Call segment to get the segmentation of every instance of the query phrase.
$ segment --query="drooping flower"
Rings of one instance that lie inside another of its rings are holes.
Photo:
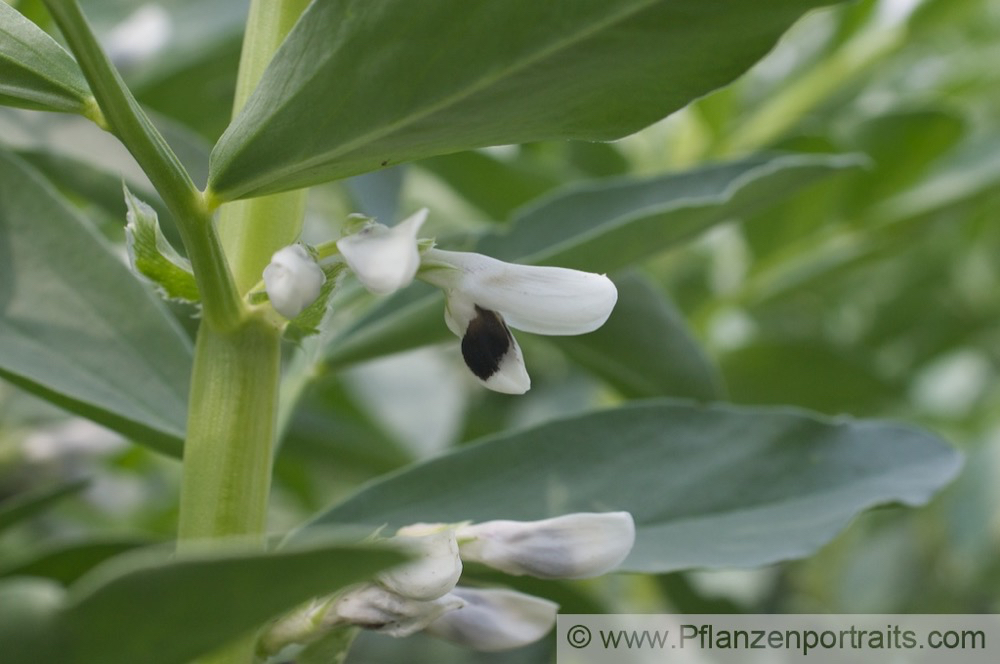
[[[380,574],[377,578],[378,582],[396,594],[412,599],[421,600],[434,600],[444,595],[453,589],[461,576],[462,565],[454,529],[445,529],[432,533],[416,535],[398,535],[392,539],[400,545],[402,549],[416,556],[414,560]]]
[[[617,289],[607,276],[558,267],[516,265],[475,253],[445,251],[431,248],[424,252],[420,278],[443,289],[447,299],[445,317],[449,329],[462,339],[462,355],[473,374],[489,388],[505,393],[520,394],[528,390],[530,385],[520,348],[508,327],[545,335],[575,335],[594,331],[606,321],[617,301]]]
[[[318,298],[326,278],[322,269],[303,246],[297,244],[284,247],[273,254],[271,261],[262,273],[268,297],[274,309],[279,313],[289,319],[294,318]]]
[[[456,530],[463,560],[479,562],[512,575],[527,575],[543,578],[584,578],[597,576],[609,572],[621,563],[632,549],[635,537],[635,528],[632,516],[627,512],[575,513],[537,521],[496,520],[461,526]]]
[[[479,651],[500,651],[524,646],[540,639],[551,630],[555,623],[558,605],[545,599],[506,589],[480,589],[457,587],[447,597],[454,597],[464,602],[464,606],[442,614],[427,626],[426,631],[430,634]]]
[[[420,265],[420,254],[417,242],[417,235],[429,212],[425,207],[391,228],[379,223],[370,222],[357,232],[339,239],[336,244],[341,255],[366,289],[376,295],[386,295],[405,287],[411,283]]]

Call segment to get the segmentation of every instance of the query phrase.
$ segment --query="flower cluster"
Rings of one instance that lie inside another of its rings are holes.
[[[342,626],[360,627],[399,637],[421,631],[481,651],[498,651],[524,646],[544,636],[554,626],[558,605],[548,600],[503,588],[478,588],[458,586],[464,562],[477,562],[513,575],[529,575],[547,579],[566,578],[574,579],[598,576],[616,568],[630,552],[635,538],[634,521],[628,512],[577,513],[531,522],[505,520],[455,524],[415,524],[399,529],[391,541],[414,557],[411,561],[379,575],[374,581],[347,589],[336,596],[315,601],[272,625],[262,639],[263,651],[274,653],[292,644],[304,644],[317,639],[330,630]]]
[[[371,221],[336,242],[336,250],[364,287],[374,294],[386,295],[409,285],[416,277],[442,289],[446,297],[445,320],[449,329],[460,338],[462,355],[472,374],[490,390],[519,395],[531,388],[520,347],[509,328],[545,335],[574,335],[594,331],[606,321],[617,301],[617,289],[607,276],[556,267],[514,265],[478,253],[445,251],[419,240],[418,234],[428,215],[425,208],[391,228]],[[322,281],[317,281],[318,265],[303,248],[295,246],[278,251],[265,273],[266,290],[275,310],[291,319],[318,297]],[[283,278],[267,281],[268,270],[276,271]]]

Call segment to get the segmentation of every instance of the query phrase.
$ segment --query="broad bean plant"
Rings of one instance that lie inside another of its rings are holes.
[[[847,379],[845,365],[793,350],[752,367],[753,389],[740,389],[747,371],[715,361],[757,329],[747,312],[792,279],[827,265],[808,255],[743,292],[704,289],[705,280],[731,284],[750,250],[774,259],[795,253],[847,181],[858,187],[892,174],[878,170],[877,151],[779,139],[809,108],[819,109],[838,81],[897,44],[880,42],[908,20],[884,10],[900,3],[820,0],[221,0],[140,4],[102,0],[0,1],[0,188],[0,372],[10,404],[49,402],[95,436],[113,436],[116,463],[141,467],[138,502],[159,504],[160,520],[132,539],[108,540],[115,509],[96,522],[64,513],[89,495],[86,473],[37,473],[24,453],[13,454],[0,484],[0,527],[10,534],[0,559],[0,658],[7,664],[333,662],[378,660],[473,661],[483,652],[508,652],[511,661],[551,661],[557,613],[667,610],[687,570],[761,567],[812,556],[860,513],[886,503],[921,506],[958,473],[961,457],[947,442],[913,423],[853,417],[875,413],[848,400],[809,401],[810,390]],[[759,86],[785,84],[755,117],[738,117],[733,84],[767,55]],[[786,366],[808,377],[786,406],[766,398]],[[70,521],[84,536],[54,553],[40,524]],[[857,40],[813,70],[820,41],[833,51],[834,24]],[[69,429],[57,429],[52,457],[67,458]],[[691,267],[711,253],[712,270]],[[795,24],[794,48],[780,39]],[[786,311],[788,339],[799,323]]]

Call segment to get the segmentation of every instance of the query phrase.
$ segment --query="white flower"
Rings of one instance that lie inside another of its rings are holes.
[[[318,298],[325,280],[325,275],[323,271],[303,246],[297,244],[284,247],[273,254],[271,261],[263,272],[263,278],[268,296],[274,309],[279,313],[289,319],[294,318]]]
[[[470,369],[487,387],[502,392],[519,394],[529,390],[530,384],[519,346],[509,331],[508,326],[528,332],[549,335],[577,335],[595,330],[607,320],[617,301],[617,289],[607,276],[558,267],[515,265],[479,254],[428,249],[424,254],[421,278],[443,289],[447,298],[445,317],[449,329],[462,339],[462,354]]]
[[[382,573],[377,578],[381,584],[398,595],[416,600],[432,600],[443,596],[454,588],[462,574],[462,565],[454,530],[448,529],[433,533],[416,536],[399,535],[391,540],[398,543],[407,551],[417,556],[416,559]]]
[[[358,232],[340,239],[336,244],[339,251],[349,266],[367,290],[378,295],[389,294],[410,284],[420,265],[420,254],[417,243],[417,234],[427,217],[428,211],[425,207],[391,228],[378,223],[370,223]]]
[[[348,591],[335,600],[323,623],[328,627],[345,623],[399,637],[409,635],[423,629],[443,614],[464,606],[464,600],[450,593],[430,601],[417,600],[401,596],[377,584],[367,584]]]
[[[443,614],[426,628],[427,633],[479,651],[497,651],[520,647],[538,640],[550,631],[555,624],[558,605],[548,600],[506,589],[477,589],[458,587],[449,594],[465,602],[463,607]]]
[[[635,532],[634,521],[628,512],[575,513],[538,521],[527,522],[506,520],[491,521],[459,527],[457,532],[462,557],[467,561],[479,562],[513,575],[529,575],[541,578],[583,578],[601,575],[617,567],[626,557],[634,544]]]

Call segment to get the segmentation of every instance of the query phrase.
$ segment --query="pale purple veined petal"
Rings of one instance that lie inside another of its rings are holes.
[[[465,602],[461,608],[445,613],[431,623],[425,630],[430,634],[479,651],[500,651],[524,646],[534,642],[545,636],[555,624],[558,605],[545,599],[506,589],[479,589],[458,587],[449,594]]]
[[[605,513],[575,513],[537,521],[497,520],[462,526],[457,531],[462,558],[468,561],[477,561],[513,575],[528,575],[543,578],[586,578],[604,574],[619,566],[634,546],[635,530],[633,518],[628,512],[609,512]]]
[[[398,545],[405,551],[413,555],[415,559],[379,574],[377,579],[383,586],[401,596],[419,600],[431,600],[442,596],[454,588],[461,576],[462,566],[454,530],[446,529],[437,532],[421,535],[392,537],[389,541]]]

